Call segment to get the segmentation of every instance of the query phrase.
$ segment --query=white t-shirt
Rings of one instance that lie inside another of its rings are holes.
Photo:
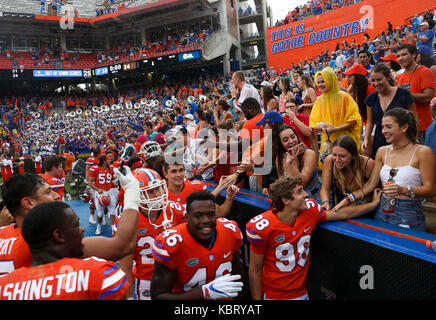
[[[242,89],[237,103],[237,108],[240,109],[240,107],[244,101],[248,98],[255,98],[259,103],[262,107],[262,103],[261,98],[257,90],[254,86],[251,85],[246,83]],[[262,108],[262,112],[264,113],[263,106]]]
[[[199,144],[202,140],[200,139],[190,139],[190,142],[187,147],[183,155],[183,162],[184,162],[186,178],[190,180],[193,176],[193,170],[196,165],[196,164],[195,154],[198,152]]]

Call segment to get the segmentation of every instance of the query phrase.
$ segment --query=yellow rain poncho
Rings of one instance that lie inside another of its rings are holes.
[[[347,130],[334,132],[329,134],[329,139],[331,142],[331,146],[341,135],[347,135],[353,138],[357,146],[360,151],[361,139],[360,140],[362,121],[357,104],[349,94],[344,92],[339,89],[337,77],[333,69],[329,67],[327,67],[315,74],[315,82],[318,86],[317,79],[320,74],[324,79],[326,88],[322,95],[318,97],[313,106],[310,116],[309,126],[312,128],[317,128],[317,123],[328,123],[336,127],[352,121],[357,121],[356,125]],[[321,136],[321,141],[320,156],[324,143],[328,140],[328,136],[324,131]],[[323,169],[323,164],[320,157],[319,163],[319,168]]]

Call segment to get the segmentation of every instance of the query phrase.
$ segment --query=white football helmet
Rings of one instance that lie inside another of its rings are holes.
[[[163,152],[160,146],[157,142],[153,141],[147,141],[142,145],[138,154],[144,158],[146,160],[147,160],[153,157],[158,156],[163,154]]]
[[[154,211],[163,210],[163,221],[161,225],[155,225],[149,218],[150,222],[153,226],[158,227],[163,226],[171,222],[173,218],[173,214],[171,209],[171,217],[169,218],[167,217],[166,208],[168,205],[168,191],[166,181],[160,177],[160,176],[156,171],[146,168],[139,168],[132,172],[133,176],[139,181],[140,191],[140,202],[139,207],[147,211]]]

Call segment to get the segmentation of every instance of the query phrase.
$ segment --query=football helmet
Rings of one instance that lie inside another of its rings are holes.
[[[168,201],[168,191],[166,181],[160,177],[160,176],[156,171],[146,168],[139,168],[132,172],[133,176],[139,181],[140,191],[141,191],[140,198],[140,207],[146,210],[161,210],[167,205]],[[159,192],[156,193],[156,188],[159,188]],[[152,194],[157,193],[154,195]]]
[[[160,177],[160,176],[156,171],[146,168],[139,168],[132,172],[133,176],[139,181],[140,191],[140,202],[139,207],[147,211],[156,211],[163,210],[163,219],[162,224],[158,225],[154,224],[149,217],[148,217],[151,224],[155,227],[165,226],[172,221],[173,217],[172,210],[171,211],[171,217],[168,219],[166,207],[168,206],[168,191],[166,181]]]
[[[147,160],[153,157],[158,156],[163,154],[163,152],[160,146],[157,142],[153,141],[147,141],[142,145],[138,154],[143,158]]]
[[[111,198],[110,198],[109,194],[108,194],[104,192],[98,197],[98,201],[99,205],[103,207],[107,207],[110,203],[111,202]]]

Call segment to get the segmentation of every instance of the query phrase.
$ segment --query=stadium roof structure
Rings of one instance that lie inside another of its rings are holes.
[[[71,15],[76,8],[78,12],[78,16],[74,22],[91,23],[95,23],[108,20],[119,19],[124,16],[132,16],[132,14],[151,13],[155,12],[164,8],[167,9],[171,7],[196,2],[200,2],[207,3],[207,1],[185,0],[143,0],[115,1],[111,7],[108,0],[70,0],[65,2],[63,9],[71,9]],[[0,3],[0,18],[21,18],[27,15],[33,17],[37,20],[48,21],[59,21],[63,15],[47,15],[47,5],[46,4],[44,14],[40,14],[41,5],[39,1],[31,0],[22,0],[18,1],[12,0],[2,0]],[[119,3],[124,3],[125,7],[115,12],[99,16],[96,16],[96,9],[115,8]]]

